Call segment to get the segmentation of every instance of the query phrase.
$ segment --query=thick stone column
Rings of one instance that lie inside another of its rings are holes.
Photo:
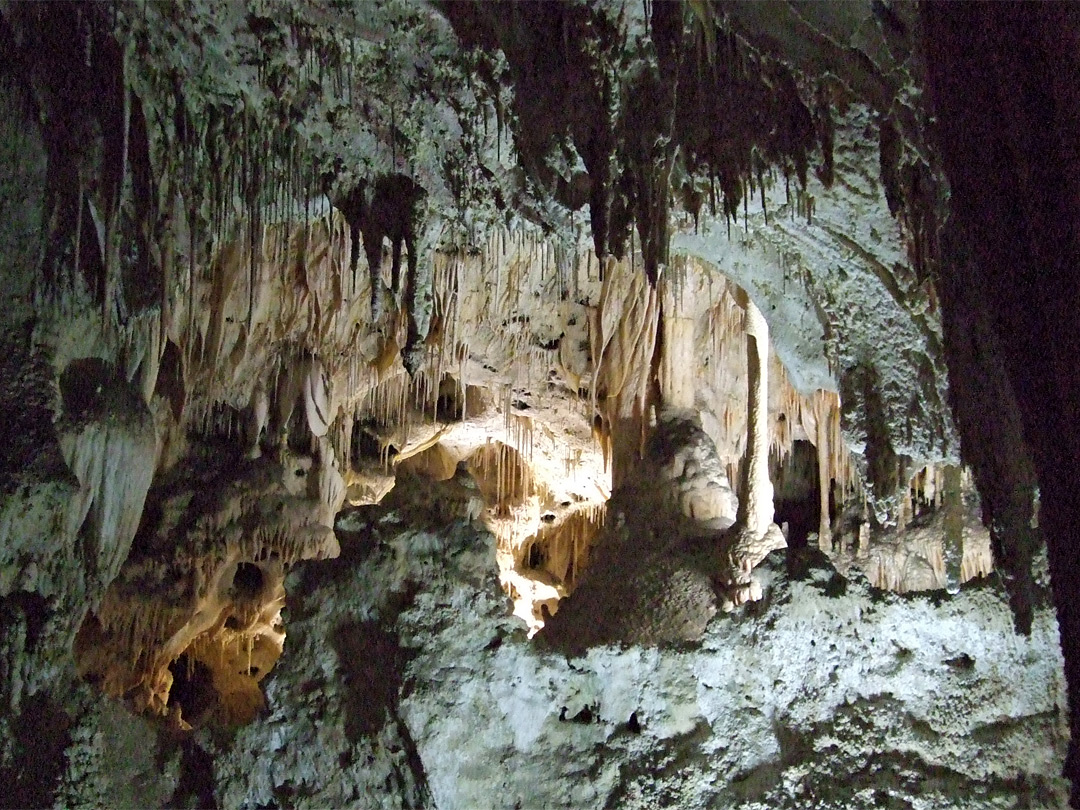
[[[750,529],[758,537],[762,537],[772,524],[774,513],[774,489],[769,476],[768,460],[769,444],[768,421],[768,326],[759,309],[747,298],[748,409],[746,461],[743,472],[742,493],[738,523]]]
[[[814,404],[815,428],[815,441],[819,472],[820,517],[818,539],[820,549],[825,552],[832,552],[832,530],[830,518],[830,493],[833,469],[830,441],[829,421],[832,415],[829,396],[820,391],[815,394]]]
[[[696,310],[694,296],[700,294],[700,287],[687,278],[673,279],[671,272],[665,272],[660,278],[661,302],[662,351],[660,360],[659,379],[663,404],[668,408],[691,409],[695,408],[695,364],[689,360],[695,356],[696,348],[694,343]]]
[[[627,262],[617,262],[609,257],[605,259],[606,272],[599,306],[591,312],[592,322],[590,332],[594,370],[592,385],[596,415],[593,431],[605,446],[606,459],[612,471],[612,491],[617,490],[639,462],[649,428],[650,413],[655,400],[655,373],[653,363],[660,321],[660,304],[657,291],[642,274],[633,270]]]
[[[735,526],[722,542],[722,569],[719,579],[728,588],[723,608],[728,611],[738,605],[761,598],[761,586],[751,578],[752,569],[770,552],[786,546],[786,540],[774,522],[774,489],[769,477],[768,460],[769,442],[768,419],[768,327],[762,314],[747,296],[744,302],[747,312],[748,405],[746,456],[742,474],[740,503]]]

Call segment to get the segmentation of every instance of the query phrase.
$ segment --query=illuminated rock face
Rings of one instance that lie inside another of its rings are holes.
[[[263,460],[216,468],[211,464],[196,478],[177,477],[163,485],[166,491],[155,503],[157,522],[149,515],[136,539],[136,549],[106,591],[99,609],[87,615],[74,642],[75,663],[80,675],[98,683],[109,696],[130,698],[137,709],[168,718],[178,727],[189,729],[214,715],[227,724],[250,722],[264,704],[257,684],[267,676],[281,654],[286,632],[280,615],[285,603],[284,575],[288,568],[303,560],[335,558],[339,550],[331,522],[340,503],[325,503],[308,492],[318,475],[309,458],[291,458],[280,464]]]
[[[917,805],[917,780],[931,778],[932,806],[1061,806],[1062,678],[1039,526],[1047,503],[1054,570],[1069,569],[1067,495],[1052,462],[1071,465],[1064,405],[1050,429],[1038,419],[1039,392],[1073,357],[1035,328],[1057,363],[1031,386],[1004,290],[984,290],[967,242],[1004,249],[969,207],[954,218],[939,155],[967,164],[934,140],[925,89],[923,22],[951,28],[905,4],[530,3],[193,3],[8,5],[0,16],[0,236],[0,406],[8,419],[0,449],[0,779],[15,806],[389,806],[858,806]],[[1067,661],[1075,663],[1066,579],[1055,580]],[[1004,601],[980,579],[1001,575],[1022,637],[1008,636]],[[964,105],[937,73],[944,103]],[[1024,152],[1016,138],[985,152]],[[939,69],[956,55],[931,49]]]

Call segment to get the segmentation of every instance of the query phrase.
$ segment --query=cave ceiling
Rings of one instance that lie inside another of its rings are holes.
[[[52,118],[44,147],[71,153],[49,174],[87,199],[100,232],[115,207],[150,239],[170,235],[179,261],[205,267],[222,245],[276,222],[310,220],[334,206],[352,221],[354,281],[359,249],[409,229],[416,253],[444,248],[481,251],[493,229],[536,234],[571,255],[591,239],[595,255],[637,258],[651,280],[671,255],[702,259],[746,288],[771,322],[776,350],[798,390],[842,389],[849,442],[858,447],[876,420],[897,454],[921,462],[957,457],[956,438],[945,409],[946,385],[933,285],[936,221],[947,193],[926,140],[927,113],[919,103],[922,71],[916,46],[918,19],[911,4],[627,4],[591,4],[194,4],[182,10],[158,3],[91,13],[73,6],[43,34],[29,9],[11,8],[9,33],[23,59],[35,103]],[[94,297],[121,293],[123,321],[172,294],[155,279],[129,280],[106,253]],[[422,277],[405,358],[410,369],[431,312],[430,279]],[[160,276],[162,259],[142,240],[129,258],[143,275]],[[85,206],[63,197],[46,201],[76,231]],[[879,380],[884,400],[872,414],[858,392],[865,376]],[[95,154],[92,143],[117,141],[128,123],[128,152]],[[49,79],[52,59],[73,59],[70,78],[59,85]]]

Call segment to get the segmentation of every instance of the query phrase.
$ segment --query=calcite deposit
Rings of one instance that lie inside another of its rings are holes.
[[[1080,795],[1080,634],[1076,630],[1077,422],[1075,255],[1080,14],[1070,5],[1007,7],[881,1],[503,0],[193,0],[185,4],[69,1],[0,4],[0,408],[0,805],[18,807],[579,807],[1058,808]]]

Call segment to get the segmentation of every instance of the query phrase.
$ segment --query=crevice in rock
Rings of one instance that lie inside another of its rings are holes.
[[[183,810],[187,808],[200,808],[200,810],[216,810],[219,806],[214,791],[214,767],[212,755],[192,738],[186,737],[181,742],[180,773],[176,788],[165,807],[169,810]]]

